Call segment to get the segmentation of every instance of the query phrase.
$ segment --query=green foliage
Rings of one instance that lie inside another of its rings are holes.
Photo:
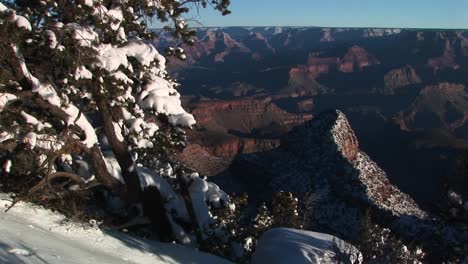
[[[273,218],[273,227],[287,227],[291,228],[302,229],[302,227],[299,218],[299,207],[298,200],[292,193],[288,192],[279,192],[274,194],[271,205],[271,210]]]
[[[373,222],[369,213],[367,213],[362,225],[362,233],[357,246],[362,253],[365,263],[402,263],[406,264],[421,263],[425,255],[421,248],[417,247],[411,247],[404,244],[390,229],[381,227]]]

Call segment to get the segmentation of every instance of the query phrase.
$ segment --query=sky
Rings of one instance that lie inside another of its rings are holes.
[[[313,26],[336,27],[386,27],[409,28],[445,28],[468,29],[468,0],[288,0],[231,0],[231,8],[232,14],[224,17],[212,10],[202,10],[190,14],[189,18],[194,18],[204,26]]]

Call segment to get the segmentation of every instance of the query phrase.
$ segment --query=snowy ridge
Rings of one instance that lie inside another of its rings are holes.
[[[366,184],[366,193],[371,201],[377,202],[380,207],[390,211],[393,214],[397,216],[408,215],[414,215],[421,219],[429,217],[427,213],[416,206],[412,198],[407,194],[400,191],[393,185],[389,181],[385,173],[376,163],[372,161],[368,155],[362,152],[359,152],[356,159],[353,164],[358,171],[359,169],[359,179]]]
[[[304,155],[310,155],[311,159],[305,161],[310,172],[322,178],[327,178],[330,182],[331,186],[335,187],[340,194],[351,197],[383,210],[387,210],[393,215],[399,216],[405,214],[414,215],[422,219],[428,215],[419,208],[412,198],[400,191],[389,182],[385,172],[363,152],[359,150],[358,141],[345,115],[339,111],[330,111],[320,115],[315,119],[296,129],[285,139],[290,150],[298,151],[305,146],[300,143],[302,137],[307,142],[306,149],[301,151]]]
[[[457,234],[456,227],[444,227],[443,223],[432,217],[418,206],[412,198],[390,183],[385,172],[363,152],[359,148],[357,139],[345,115],[339,111],[328,111],[319,115],[312,120],[294,129],[284,137],[279,148],[263,153],[245,154],[238,157],[234,164],[233,170],[249,175],[255,175],[258,185],[269,188],[265,192],[288,191],[298,194],[308,193],[313,201],[310,220],[315,230],[324,231],[346,239],[353,239],[359,234],[365,210],[369,208],[388,223],[404,237],[411,239],[424,237],[428,238],[435,234],[444,241],[452,245],[459,245],[463,241],[461,233]]]
[[[393,214],[397,216],[406,215],[414,215],[420,218],[428,217],[427,213],[420,209],[412,198],[408,195],[402,192],[396,187],[390,183],[384,171],[366,154],[359,150],[357,139],[345,115],[341,112],[337,110],[337,116],[335,124],[331,131],[333,140],[341,154],[350,161],[354,169],[357,170],[359,179],[365,186],[365,194],[362,196],[367,196],[370,202],[375,204],[382,209],[388,210]],[[349,192],[349,195],[355,195],[359,193],[357,189]]]
[[[231,263],[218,257],[196,251],[181,245],[156,242],[134,237],[114,231],[100,229],[95,226],[88,226],[67,222],[64,216],[30,204],[21,202],[17,204],[6,214],[3,209],[12,203],[3,197],[0,201],[0,230],[2,234],[0,238],[0,263],[74,263],[78,264],[104,263],[108,264],[123,263]]]

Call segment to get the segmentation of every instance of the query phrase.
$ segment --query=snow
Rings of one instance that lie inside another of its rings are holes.
[[[134,57],[138,62],[145,66],[149,66],[151,62],[155,60],[156,58],[161,59],[161,57],[156,49],[153,45],[146,43],[140,40],[136,40],[134,41],[130,41],[128,42],[123,46],[119,48],[120,50],[130,57]]]
[[[8,9],[7,7],[0,2],[0,12],[2,12]]]
[[[84,114],[80,113],[79,109],[75,106],[70,104],[67,108],[63,109],[70,117],[68,123],[69,124],[73,124],[73,123],[79,127],[83,131],[85,135],[85,139],[81,142],[89,148],[93,147],[98,141],[96,134],[93,127],[90,123],[87,118]]]
[[[19,255],[27,256],[31,256],[33,254],[29,251],[24,249],[17,248],[13,248],[13,249],[8,250],[8,253]]]
[[[203,235],[209,232],[209,227],[213,220],[209,211],[208,205],[211,204],[216,207],[220,207],[221,202],[228,203],[228,198],[227,194],[222,191],[217,185],[208,182],[199,177],[199,173],[192,173],[188,178],[190,183],[189,188],[189,192],[192,203],[197,219],[199,228],[203,231]]]
[[[117,160],[112,152],[105,152],[104,154],[106,166],[108,171],[113,177],[117,179],[122,183],[124,184],[125,183],[124,179],[122,175],[120,166]]]
[[[182,114],[170,115],[168,119],[168,120],[170,124],[174,125],[178,125],[186,127],[191,127],[196,124],[196,121],[192,114],[184,113],[180,113]]]
[[[97,56],[98,61],[96,65],[98,67],[105,69],[110,72],[116,71],[122,64],[126,68],[128,65],[127,57],[125,52],[120,49],[113,46],[109,44],[103,44],[98,47],[98,58]]]
[[[36,146],[37,134],[33,132],[29,132],[24,136],[22,141],[27,144],[32,147],[30,148],[32,149]]]
[[[28,124],[37,125],[39,122],[39,120],[38,120],[34,117],[28,114],[23,111],[21,111],[21,114],[22,116]]]
[[[60,140],[56,137],[52,135],[42,134],[38,134],[34,132],[29,132],[22,138],[22,142],[28,144],[31,150],[37,147],[43,149],[48,150],[52,150],[57,151],[63,148],[64,144],[64,142]]]
[[[362,263],[362,256],[360,252],[351,245],[333,236],[327,234],[308,231],[285,228],[274,228],[264,233],[258,242],[256,250],[253,254],[251,264],[260,264],[273,263],[278,264],[305,263],[354,263],[355,259]],[[340,250],[337,251],[352,253],[343,255],[337,254],[334,248],[334,241]],[[340,261],[336,261],[337,257]]]
[[[202,235],[204,235],[209,228],[212,219],[210,215],[208,206],[206,202],[206,198],[205,194],[208,190],[208,186],[207,182],[197,176],[192,179],[192,183],[189,187],[189,192],[193,205],[199,228],[202,230]]]
[[[84,79],[92,79],[93,75],[85,66],[78,66],[76,70],[74,76],[75,80]]]
[[[9,159],[4,163],[3,168],[3,169],[5,173],[9,173],[11,170],[12,165],[12,161]]]
[[[77,166],[76,173],[76,174],[80,176],[85,182],[89,182],[96,177],[91,173],[91,166],[87,161],[78,159],[74,161],[73,162],[76,168]]]
[[[127,39],[125,31],[126,30],[122,27],[121,26],[118,30],[117,35],[116,33],[117,40],[122,41],[126,41]]]
[[[34,76],[30,73],[22,56],[17,47],[13,45],[12,47],[20,63],[20,67],[22,71],[24,76],[28,79],[31,84],[32,88],[32,92],[37,94],[50,104],[61,108],[69,117],[67,124],[70,125],[74,124],[78,126],[84,133],[86,138],[81,142],[89,148],[90,148],[97,143],[97,137],[95,133],[94,129],[88,120],[86,116],[80,113],[79,109],[75,106],[71,104],[65,107],[62,107],[61,98],[60,98],[52,85],[46,83],[42,83]]]
[[[191,114],[186,113],[181,104],[180,95],[170,82],[158,76],[154,76],[152,81],[144,86],[142,92],[139,97],[139,105],[144,109],[152,109],[158,113],[167,114],[169,118],[169,122],[173,125],[178,125],[190,127],[193,126],[196,122],[194,118]]]
[[[125,123],[130,136],[130,141],[134,144],[136,148],[153,148],[153,143],[151,139],[160,128],[155,123],[143,120],[142,118],[134,118],[131,116],[126,119]]]
[[[31,25],[29,21],[29,20],[22,16],[18,15],[14,15],[11,20],[17,24],[15,25],[19,28],[23,28],[29,31],[33,30],[32,29]]]
[[[133,84],[133,80],[121,71],[117,70],[122,66],[130,70],[131,65],[126,57],[133,57],[144,66],[150,66],[153,61],[157,61],[157,67],[152,68],[152,80],[143,87],[143,91],[139,96],[139,105],[144,109],[151,109],[156,112],[168,115],[169,123],[175,126],[178,125],[188,127],[192,127],[196,122],[193,115],[186,113],[181,104],[180,95],[174,88],[175,84],[159,76],[164,73],[166,59],[160,55],[154,46],[139,40],[134,40],[128,42],[122,46],[118,47],[107,44],[101,44],[96,48],[98,53],[96,67],[102,68],[110,72],[114,78],[127,84]],[[136,140],[135,144],[142,148],[145,147],[152,147],[147,138]],[[83,78],[82,73],[87,73],[83,70],[78,69],[75,78],[79,76]],[[92,77],[89,74],[84,77]]]
[[[184,201],[182,197],[174,192],[174,191],[165,179],[159,174],[147,168],[143,167],[136,168],[140,178],[141,189],[145,189],[151,186],[157,188],[164,199],[166,201],[165,206],[167,212],[167,216],[171,224],[173,233],[177,236],[177,240],[187,244],[191,243],[191,239],[178,224],[176,224],[173,218],[176,217],[188,222],[190,218]]]
[[[198,173],[193,173],[186,176],[186,180],[189,185],[188,188],[191,201],[198,223],[198,225],[204,237],[209,231],[210,226],[214,221],[209,211],[208,205],[211,204],[218,207],[222,202],[227,203],[228,199],[228,195],[221,190],[217,185],[208,182],[199,177]],[[147,168],[139,167],[137,170],[140,177],[140,181],[142,189],[152,186],[156,187],[160,191],[161,195],[166,201],[166,205],[165,205],[167,212],[175,212],[177,217],[182,219],[185,221],[189,221],[189,217],[184,200],[177,194],[174,191],[164,178],[159,174]],[[179,227],[174,223],[172,223],[174,234],[177,234]],[[188,240],[188,236],[182,235],[178,238],[181,241]],[[173,215],[168,213],[168,217],[172,219]]]
[[[149,7],[153,7],[159,9],[163,9],[164,7],[161,2],[162,1],[148,0],[143,0],[145,1],[141,1],[145,3],[143,4]]]
[[[122,11],[120,7],[117,7],[117,8],[109,10],[107,13],[107,14],[112,21],[111,24],[111,28],[114,30],[118,30],[123,19],[123,15]]]
[[[102,23],[106,24],[110,24],[111,29],[115,31],[119,29],[120,25],[123,20],[123,15],[122,11],[120,7],[116,7],[109,10],[103,5],[99,5],[93,8],[93,13],[92,13],[96,18],[100,19]]]
[[[55,136],[54,135],[42,134],[35,134],[34,137],[34,144],[33,148],[36,147],[48,150],[52,150],[57,151],[63,148],[64,144],[64,142],[59,139]]]
[[[98,39],[98,35],[91,27],[85,26],[80,25],[76,23],[70,23],[66,25],[66,29],[72,31],[73,33],[73,39],[78,40],[78,44],[81,46],[86,46],[90,47],[92,42],[97,40]]]
[[[5,106],[9,101],[16,100],[17,98],[17,96],[13,94],[7,93],[0,93],[0,112],[3,111],[3,110]]]
[[[51,49],[55,49],[56,48],[58,44],[56,36],[54,32],[50,30],[45,30],[44,33],[45,37],[49,42],[49,46]]]
[[[122,82],[126,84],[133,84],[133,81],[125,74],[122,71],[118,71],[111,74],[111,76],[115,78],[117,80]]]
[[[0,132],[0,143],[6,141],[6,140],[14,138],[14,135],[10,133],[3,131],[4,132]]]
[[[25,120],[27,123],[32,125],[35,126],[38,131],[40,131],[44,128],[48,128],[53,127],[48,123],[43,123],[33,116],[23,111],[21,111],[21,115]]]
[[[0,263],[24,263],[28,264],[51,263],[86,264],[103,263],[103,264],[120,263],[174,263],[214,264],[218,263],[222,264],[231,262],[215,256],[199,252],[181,245],[157,242],[135,237],[116,231],[67,222],[64,216],[39,207],[35,207],[30,204],[19,202],[6,213],[0,209]],[[5,208],[12,203],[3,197],[0,201],[0,207]]]
[[[23,28],[29,31],[33,30],[32,29],[31,25],[28,19],[20,15],[16,15],[16,14],[13,10],[13,12],[9,18],[9,21],[15,23],[18,28]],[[1,2],[0,4],[0,12],[4,12],[5,11],[9,9],[4,5]]]
[[[84,5],[91,7],[93,6],[94,2],[93,0],[84,0]]]
[[[117,138],[120,142],[124,142],[125,139],[124,138],[122,134],[122,125],[120,123],[112,122],[114,130],[114,133]]]
[[[219,208],[223,203],[225,204],[227,203],[229,199],[227,194],[219,188],[220,187],[215,184],[210,182],[208,182],[208,189],[206,193],[206,198],[214,207]],[[235,210],[235,205],[233,204],[229,204],[230,209],[233,211]]]
[[[452,190],[449,190],[448,195],[449,200],[454,203],[458,205],[462,205],[463,204],[463,200],[461,195]]]
[[[155,172],[149,169],[144,167],[139,167],[141,168],[137,168],[138,173],[140,177],[140,180],[141,188],[144,189],[148,187],[153,186],[158,188],[162,196],[166,198],[175,197],[176,195],[169,184],[158,174]]]
[[[184,28],[186,24],[184,20],[181,20],[177,22],[176,25],[177,28],[182,29]]]

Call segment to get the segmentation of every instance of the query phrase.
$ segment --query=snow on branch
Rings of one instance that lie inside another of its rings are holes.
[[[70,103],[67,105],[62,105],[62,101],[61,99],[52,85],[48,83],[44,83],[40,82],[38,78],[31,74],[25,62],[24,58],[17,47],[17,46],[12,44],[11,47],[16,57],[17,62],[19,63],[22,74],[29,82],[32,87],[32,92],[37,94],[51,105],[59,107],[68,115],[68,120],[65,121],[69,125],[75,125],[79,127],[85,135],[85,139],[81,142],[89,148],[90,148],[97,143],[97,137],[93,127],[90,123],[85,115],[81,114],[80,110],[77,107]]]

